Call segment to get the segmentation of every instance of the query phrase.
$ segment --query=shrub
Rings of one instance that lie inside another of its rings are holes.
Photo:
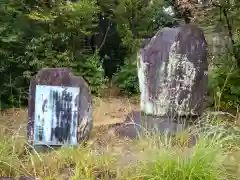
[[[209,89],[210,95],[214,98],[215,102],[215,105],[217,105],[218,109],[237,109],[240,103],[240,72],[238,68],[230,63],[231,62],[232,62],[230,58],[233,58],[228,54],[226,54],[221,56],[214,59],[217,64],[213,66],[215,67],[209,70]]]
[[[101,64],[100,57],[98,54],[94,54],[90,56],[81,56],[81,55],[76,57],[76,62],[78,62],[74,65],[74,69],[73,69],[76,75],[82,76],[89,85],[89,87],[92,93],[93,93],[96,95],[101,95],[102,92],[105,87],[106,83],[106,79],[104,77],[104,71]]]
[[[97,24],[99,8],[97,4],[94,0],[63,4],[62,1],[52,2],[53,7],[41,7],[41,3],[37,5],[39,9],[34,9],[35,5],[31,5],[30,9],[25,9],[30,4],[23,4],[13,1],[4,1],[3,6],[4,8],[0,8],[1,19],[0,32],[0,50],[1,66],[0,71],[1,75],[0,88],[2,89],[0,93],[1,105],[1,109],[3,104],[9,104],[14,106],[27,105],[29,84],[32,76],[36,74],[41,68],[52,67],[64,67],[71,68],[76,75],[81,75],[89,84],[93,93],[99,94],[103,87],[104,81],[99,56],[93,52],[90,46],[87,42],[86,37],[90,37],[95,31]]]
[[[139,85],[137,73],[137,69],[136,60],[131,60],[126,59],[125,62],[125,63],[115,74],[113,78],[113,83],[118,87],[120,91],[124,94],[130,95],[139,93]]]

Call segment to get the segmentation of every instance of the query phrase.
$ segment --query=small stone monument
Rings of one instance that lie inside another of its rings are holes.
[[[44,68],[37,73],[32,79],[30,84],[29,95],[28,114],[29,120],[28,118],[27,134],[29,143],[36,147],[38,145],[43,146],[53,146],[72,145],[76,145],[89,137],[93,124],[92,113],[91,95],[87,84],[83,78],[81,77],[74,76],[68,68]]]
[[[187,24],[174,28],[164,28],[161,30],[153,37],[150,40],[144,41],[139,51],[137,64],[139,84],[141,95],[141,112],[134,111],[130,113],[124,123],[116,129],[120,135],[135,138],[140,131],[150,131],[154,128],[161,132],[165,131],[174,132],[183,130],[191,121],[196,121],[203,111],[203,102],[207,87],[208,72],[207,51],[207,44],[202,30],[195,25]]]

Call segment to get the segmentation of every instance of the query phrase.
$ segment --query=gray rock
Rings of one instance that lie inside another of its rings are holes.
[[[208,69],[207,54],[207,44],[202,30],[193,25],[188,24],[173,28],[164,28],[158,32],[155,36],[142,42],[138,55],[137,63],[139,84],[141,95],[141,112],[134,111],[129,114],[124,122],[114,126],[115,132],[119,135],[133,139],[145,134],[158,133],[168,133],[172,135],[185,130],[194,123],[199,121],[199,117],[203,111],[203,102],[207,89],[207,73]],[[195,144],[197,139],[193,136],[191,139],[191,144]]]
[[[121,136],[127,137],[131,139],[133,139],[137,138],[142,135],[154,133],[165,133],[174,134],[178,132],[181,132],[185,130],[192,124],[188,123],[191,121],[194,123],[198,118],[199,117],[181,117],[177,119],[176,118],[174,119],[170,117],[166,116],[158,116],[148,115],[142,112],[138,111],[134,111],[130,113],[129,113],[126,119],[122,124],[118,124],[114,127],[117,134]]]
[[[118,136],[127,138],[132,139],[138,139],[139,137],[143,137],[149,135],[163,135],[174,136],[177,134],[175,133],[180,133],[187,130],[190,132],[190,128],[197,122],[199,117],[195,116],[196,117],[180,117],[177,119],[171,118],[166,116],[162,116],[158,117],[159,116],[148,115],[142,112],[138,111],[134,111],[128,114],[126,119],[123,123],[119,123],[112,126],[111,130],[115,132],[113,133]],[[195,145],[197,141],[197,137],[198,137],[196,133],[190,133],[190,138],[189,136],[188,144],[189,146],[193,146]]]
[[[141,97],[141,109],[144,113],[161,116],[172,115],[178,116],[185,115],[201,115],[203,111],[203,100],[206,93],[208,76],[207,75],[208,68],[207,55],[207,44],[202,30],[193,25],[188,24],[175,28],[164,28],[160,31],[149,41],[143,42],[138,55],[138,74]]]
[[[29,118],[28,121],[27,134],[29,143],[35,145],[59,146],[66,145],[76,145],[89,137],[92,127],[93,122],[92,119],[92,104],[91,95],[87,84],[82,77],[75,77],[70,70],[66,68],[45,68],[41,70],[32,78],[29,90],[29,109],[28,114]]]

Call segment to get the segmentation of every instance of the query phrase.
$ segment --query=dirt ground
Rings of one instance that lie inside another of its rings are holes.
[[[110,98],[93,98],[93,112],[94,128],[91,134],[91,136],[88,142],[89,146],[90,147],[100,154],[102,154],[105,152],[109,152],[118,158],[117,164],[113,167],[126,167],[130,164],[136,164],[140,160],[144,160],[154,158],[149,155],[153,155],[152,150],[153,149],[149,149],[149,141],[143,141],[139,144],[133,144],[129,139],[115,137],[108,133],[108,125],[113,124],[124,121],[127,114],[134,110],[139,110],[139,103],[135,100],[121,97],[112,97]],[[26,128],[28,116],[26,107],[25,109],[22,108],[20,109],[13,108],[0,114],[0,134],[5,133],[10,133],[10,135],[18,134],[25,138],[26,134]],[[234,163],[228,159],[231,164],[228,166],[239,168],[238,164],[239,152],[238,152],[230,157],[234,156]],[[238,170],[235,171],[238,172]]]
[[[132,111],[135,110],[139,109],[139,105],[137,103],[133,103],[130,99],[126,98],[104,98],[106,99],[95,98],[94,101],[93,114],[94,120],[94,124],[95,126],[112,124],[124,121],[125,120],[125,116]]]
[[[98,98],[94,97],[93,100],[93,116],[94,126],[100,126],[112,124],[124,121],[125,120],[125,116],[133,110],[139,109],[139,107],[138,103],[134,102],[131,100],[127,98],[114,97],[108,98]],[[1,113],[0,118],[0,125],[1,131],[3,128],[7,128],[9,130],[16,131],[17,129],[22,130],[23,127],[26,127],[27,120],[28,118],[27,109],[25,109],[13,108]]]

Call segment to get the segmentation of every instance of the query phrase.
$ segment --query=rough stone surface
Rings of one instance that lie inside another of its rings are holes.
[[[138,55],[138,59],[137,63],[139,84],[141,95],[141,112],[134,111],[130,113],[122,124],[118,124],[113,128],[118,135],[133,139],[138,137],[140,135],[148,134],[152,132],[161,133],[165,133],[167,132],[171,134],[185,130],[193,123],[197,122],[203,111],[203,102],[207,87],[207,73],[208,69],[207,54],[207,44],[203,33],[201,29],[194,25],[187,24],[174,28],[164,28],[158,32],[155,36],[142,42]]]
[[[73,118],[77,118],[77,127],[72,129],[77,129],[76,133],[76,137],[78,144],[81,140],[88,139],[91,131],[93,122],[92,119],[92,104],[91,95],[88,86],[83,78],[81,77],[74,76],[71,71],[67,68],[45,68],[41,70],[32,78],[29,90],[29,103],[28,118],[27,134],[29,142],[33,145],[34,137],[34,123],[36,122],[35,115],[36,89],[37,85],[54,86],[60,86],[66,88],[71,87],[75,87],[79,88],[79,93],[71,95],[67,95],[63,93],[58,96],[62,100],[54,100],[57,101],[61,101],[62,103],[61,108],[58,102],[53,103],[55,107],[55,111],[59,113],[53,113],[58,121],[60,120],[59,124],[54,127],[51,124],[51,133],[53,133],[56,139],[62,144],[68,144],[64,143],[64,139],[66,140],[71,136],[69,124],[72,126]],[[51,97],[45,97],[46,104]],[[62,99],[68,97],[72,100],[64,100]],[[77,107],[74,110],[73,107]],[[75,106],[72,105],[75,104]],[[58,117],[61,116],[61,118]]]
[[[126,137],[131,139],[135,139],[147,135],[154,135],[162,133],[170,135],[174,135],[177,133],[181,133],[192,125],[188,122],[192,121],[194,123],[198,117],[182,117],[177,120],[173,121],[172,122],[172,118],[165,116],[161,116],[163,117],[148,115],[140,111],[132,111],[132,112],[128,114],[126,120],[121,125],[121,123],[113,125],[113,126],[115,130],[114,134],[122,137]],[[192,146],[196,144],[197,138],[193,133],[189,138],[189,144]]]
[[[207,54],[207,44],[202,30],[196,26],[188,24],[175,28],[164,28],[160,31],[150,40],[144,41],[138,54],[138,75],[141,94],[141,110],[147,114],[163,116],[168,115],[174,116],[191,115],[201,115],[203,108],[203,98],[206,92],[207,84],[207,73],[208,69]]]
[[[127,115],[127,117],[123,124],[118,124],[118,126],[116,129],[116,131],[118,135],[127,137],[133,139],[137,138],[139,136],[151,133],[166,133],[173,134],[177,132],[181,132],[187,128],[189,124],[185,124],[186,118],[186,117],[173,121],[171,117],[163,116],[162,117],[146,114],[140,111],[133,111]]]

